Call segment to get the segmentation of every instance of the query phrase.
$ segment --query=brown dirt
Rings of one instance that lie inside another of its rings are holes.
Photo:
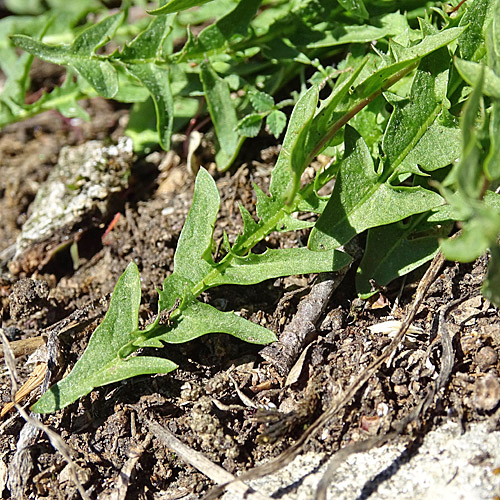
[[[144,376],[100,388],[63,410],[41,419],[69,445],[82,482],[93,498],[108,493],[138,443],[149,442],[138,459],[126,498],[199,498],[212,484],[149,434],[145,418],[158,421],[188,445],[232,473],[253,467],[255,463],[279,455],[391,342],[387,333],[373,333],[367,327],[391,319],[403,319],[420,275],[416,273],[383,292],[387,302],[351,307],[354,299],[354,272],[350,272],[327,306],[297,383],[284,389],[284,379],[259,356],[259,348],[222,335],[209,335],[195,341],[162,349],[181,368],[166,376]],[[132,259],[140,267],[143,297],[140,320],[145,324],[156,312],[157,289],[171,270],[176,243],[191,201],[194,179],[187,173],[181,145],[173,153],[155,152],[134,162],[130,189],[123,194],[118,222],[102,244],[101,237],[113,214],[107,214],[79,241],[80,265],[75,272],[67,249],[56,254],[30,276],[10,274],[11,251],[36,193],[57,160],[60,147],[97,139],[116,141],[123,133],[127,113],[98,98],[85,104],[93,120],[88,124],[71,125],[52,112],[6,128],[0,134],[0,245],[1,259],[0,294],[3,310],[3,327],[12,340],[27,339],[58,330],[60,347],[56,378],[70,368],[85,349],[90,335],[104,315],[115,282]],[[424,415],[428,430],[445,419],[454,418],[466,423],[487,419],[497,410],[500,333],[499,313],[480,297],[478,288],[485,274],[485,258],[470,265],[448,264],[430,290],[414,324],[423,330],[401,345],[392,361],[375,374],[352,401],[306,449],[332,452],[341,446],[390,429],[391,423],[406,416],[419,401],[440,367],[440,349],[426,350],[436,335],[436,320],[440,306],[467,294],[471,297],[451,311],[447,324],[454,341],[455,359],[452,376],[441,402]],[[69,499],[79,497],[65,462],[43,433],[37,433],[21,459],[16,452],[24,422],[13,410],[0,424],[0,462],[10,471],[20,463],[18,482],[3,489],[3,498]],[[239,311],[247,318],[280,332],[294,314],[301,296],[306,294],[315,276],[273,280],[253,287],[219,287],[203,297],[221,309]],[[201,160],[215,177],[223,200],[215,238],[220,238],[224,229],[233,239],[241,227],[237,202],[252,210],[255,200],[251,183],[266,187],[277,150],[263,139],[252,140],[231,172],[217,175],[208,149]],[[240,389],[258,405],[273,405],[278,411],[257,411],[244,405],[229,376],[229,368]],[[273,246],[295,246],[297,235],[275,234],[267,243]],[[15,360],[22,384],[35,366],[27,363],[27,355]],[[10,379],[3,370],[0,389],[2,401],[10,401]],[[66,317],[79,318],[68,327],[60,324]],[[28,401],[35,401],[39,393],[33,392]],[[407,432],[421,432],[412,426]]]

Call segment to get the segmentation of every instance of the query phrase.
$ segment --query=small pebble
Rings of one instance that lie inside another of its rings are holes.
[[[491,411],[497,406],[500,400],[500,382],[497,376],[491,373],[489,373],[483,377],[477,379],[474,385],[474,404],[476,409],[484,411]]]
[[[394,387],[394,393],[400,397],[406,397],[409,395],[409,391],[407,386],[403,384],[399,384],[401,385],[395,385]]]
[[[407,380],[407,376],[405,370],[401,367],[397,367],[399,368],[396,368],[391,376],[391,382],[396,385],[404,384]]]
[[[492,347],[488,346],[484,346],[476,353],[475,360],[479,368],[483,371],[496,364],[498,360],[498,355],[496,351]]]

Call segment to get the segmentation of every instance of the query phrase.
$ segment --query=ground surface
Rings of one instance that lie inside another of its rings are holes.
[[[367,328],[389,320],[403,320],[422,272],[392,285],[378,302],[355,306],[354,275],[351,270],[333,295],[316,326],[316,337],[303,357],[295,382],[285,388],[285,376],[259,355],[259,348],[222,335],[211,335],[189,343],[165,348],[161,352],[181,367],[170,375],[140,377],[99,389],[65,409],[41,419],[69,445],[80,479],[92,498],[131,498],[151,499],[200,498],[212,484],[204,475],[185,463],[150,430],[146,421],[158,422],[189,446],[233,474],[276,457],[300,436],[304,428],[324,412],[391,342],[391,332]],[[157,289],[172,268],[176,243],[191,201],[194,177],[187,171],[181,139],[171,153],[155,152],[133,161],[128,187],[119,192],[104,214],[95,212],[53,232],[49,240],[35,243],[25,255],[16,254],[16,239],[29,216],[33,199],[57,162],[61,147],[99,139],[110,145],[123,136],[127,113],[98,98],[85,104],[92,117],[90,124],[69,122],[55,113],[46,113],[27,122],[7,127],[0,133],[0,294],[3,311],[3,327],[12,342],[40,337],[59,340],[50,353],[52,380],[57,380],[76,362],[106,309],[115,283],[131,259],[139,265],[142,281],[141,319],[144,324],[156,314]],[[465,429],[473,422],[483,422],[493,430],[498,426],[500,323],[498,312],[480,297],[479,287],[485,273],[485,258],[470,265],[447,263],[429,290],[413,324],[418,327],[355,396],[305,447],[302,455],[313,452],[331,454],[340,448],[387,432],[417,406],[442,370],[437,318],[443,307],[460,298],[464,299],[450,310],[445,322],[453,342],[452,372],[445,386],[423,414],[403,431],[404,443],[420,439],[444,422],[455,421]],[[70,499],[79,497],[65,461],[42,432],[30,430],[15,410],[4,416],[0,426],[0,487],[4,498]],[[315,276],[279,279],[250,287],[220,287],[203,298],[222,310],[233,310],[280,333],[292,319],[301,300],[308,295]],[[232,240],[241,228],[237,202],[252,210],[254,205],[253,182],[265,189],[278,149],[262,137],[248,143],[232,171],[222,175],[213,170],[209,143],[198,158],[216,178],[223,202],[215,237],[220,238],[224,229]],[[15,364],[22,384],[38,364],[23,353],[22,346]],[[273,235],[266,244],[277,247],[304,244],[297,236]],[[10,401],[10,378],[4,369],[0,388],[2,401]],[[114,497],[113,488],[128,469],[132,476]],[[121,213],[112,231],[101,240],[107,226],[117,212]],[[493,470],[500,465],[483,456],[482,466]],[[70,247],[76,240],[80,260],[71,259]],[[36,389],[25,402],[34,402],[39,394]],[[38,359],[48,359],[42,347]],[[252,408],[247,398],[261,410]]]

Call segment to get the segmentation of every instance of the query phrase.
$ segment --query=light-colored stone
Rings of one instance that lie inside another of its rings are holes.
[[[473,424],[462,435],[459,424],[448,422],[437,429],[427,434],[422,444],[413,454],[406,452],[407,443],[401,441],[349,457],[338,469],[328,490],[327,499],[344,500],[394,500],[491,500],[500,494],[500,476],[497,472],[500,465],[500,431],[490,431],[486,423]],[[321,462],[320,455],[309,453],[299,457],[285,469],[276,474],[249,482],[258,492],[284,500],[313,500],[316,488],[323,475],[326,465],[322,465],[319,470],[315,470]],[[223,500],[237,500],[235,496],[226,494]]]

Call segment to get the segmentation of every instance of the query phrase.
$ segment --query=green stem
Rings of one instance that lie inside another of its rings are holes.
[[[385,91],[417,67],[420,61],[418,60],[396,73],[386,81],[386,83],[379,89],[360,101],[335,123],[332,126],[318,143],[306,160],[308,165],[322,150],[332,139],[339,130],[344,126],[357,114],[365,107]]]

